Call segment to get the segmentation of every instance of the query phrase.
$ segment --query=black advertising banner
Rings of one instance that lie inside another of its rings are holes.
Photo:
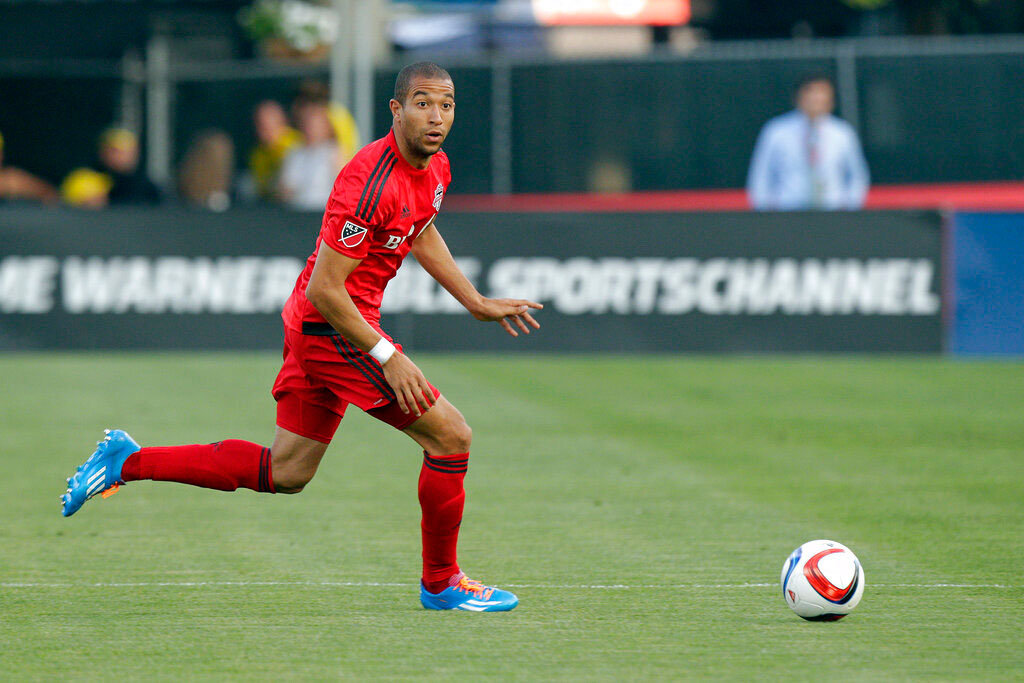
[[[186,209],[110,209],[94,212],[73,209],[0,209],[0,349],[99,349],[268,348],[281,346],[280,310],[315,240],[320,218],[282,211],[238,212],[218,214]]]
[[[410,350],[474,350],[700,352],[940,352],[942,335],[940,216],[933,212],[791,213],[441,213],[437,225],[465,273],[485,295],[536,299],[546,306],[538,315],[543,329],[527,338],[509,339],[496,325],[476,322],[410,258],[389,287],[382,307],[385,328]],[[97,213],[9,207],[0,211],[0,348],[280,348],[280,309],[316,239],[320,216],[260,208],[216,214],[186,210],[110,210]]]

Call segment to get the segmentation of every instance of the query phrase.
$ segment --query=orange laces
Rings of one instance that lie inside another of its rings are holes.
[[[486,601],[492,594],[494,589],[485,586],[479,581],[472,580],[463,575],[456,587],[464,592],[471,593]]]

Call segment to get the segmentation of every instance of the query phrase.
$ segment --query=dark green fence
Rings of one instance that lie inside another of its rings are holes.
[[[859,128],[874,183],[957,182],[1024,179],[1024,39],[1015,51],[1013,40],[976,54],[968,50],[914,54],[915,43],[878,50],[847,51],[829,42],[797,55],[792,48],[763,47],[747,54],[719,53],[714,47],[694,57],[657,60],[455,65],[450,68],[457,85],[457,118],[446,148],[454,163],[453,193],[587,191],[600,188],[602,174],[612,174],[633,191],[743,187],[753,144],[764,121],[791,108],[793,86],[803,74],[822,71],[833,75],[840,84],[838,112]],[[261,82],[179,83],[175,117],[178,157],[194,132],[217,125],[231,133],[239,144],[240,157],[251,142],[250,107],[263,97],[288,98],[297,81],[280,78]],[[375,127],[363,139],[384,135],[391,121],[387,106],[397,68],[377,71]]]
[[[458,87],[457,124],[445,148],[453,159],[455,193],[581,191],[603,188],[645,190],[742,187],[752,147],[764,121],[790,108],[794,84],[801,75],[824,70],[838,81],[839,112],[859,129],[874,183],[953,182],[1023,179],[1024,167],[1024,37],[989,38],[712,44],[690,55],[623,60],[559,62],[520,58],[490,63],[448,64]],[[26,78],[0,62],[1,130],[8,137],[7,159],[56,181],[75,166],[90,162],[98,129],[117,117],[123,95],[116,75],[47,78],[38,71]],[[252,142],[251,110],[258,101],[269,96],[287,103],[303,76],[327,78],[326,64],[302,71],[256,68],[253,62],[218,62],[217,76],[208,78],[197,65],[172,65],[171,160],[179,161],[192,137],[203,128],[219,127],[235,138],[240,167]],[[376,72],[374,130],[362,132],[365,141],[384,134],[391,120],[387,107],[397,66]]]

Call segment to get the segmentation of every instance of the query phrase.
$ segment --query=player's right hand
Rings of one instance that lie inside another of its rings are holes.
[[[436,401],[433,390],[423,374],[415,364],[401,352],[396,351],[387,362],[382,365],[383,372],[388,383],[395,392],[396,398],[403,413],[408,414],[412,411],[418,416],[422,416]]]

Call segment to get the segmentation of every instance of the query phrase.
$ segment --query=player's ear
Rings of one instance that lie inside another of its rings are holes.
[[[389,102],[389,107],[394,118],[398,118],[399,113],[402,108],[402,104],[396,99],[392,98]]]

